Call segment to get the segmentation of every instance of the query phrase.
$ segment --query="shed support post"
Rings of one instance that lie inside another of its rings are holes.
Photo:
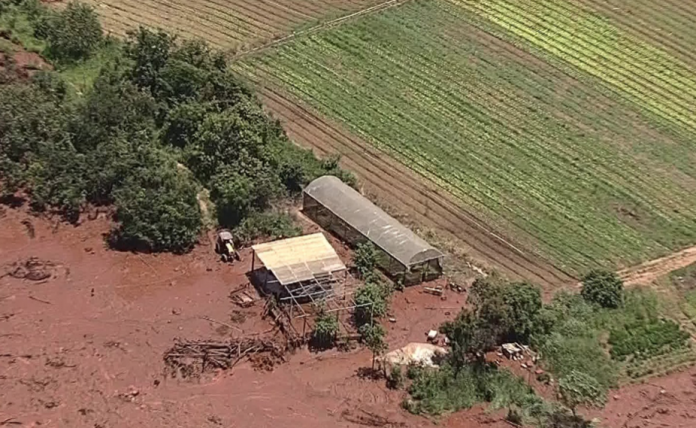
[[[252,274],[253,274],[255,266],[255,259],[256,257],[255,252],[252,248],[252,253],[251,270]]]

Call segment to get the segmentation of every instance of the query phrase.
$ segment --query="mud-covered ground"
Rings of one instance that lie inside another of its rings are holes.
[[[228,293],[246,283],[251,258],[248,249],[242,252],[242,262],[231,265],[219,262],[206,238],[192,253],[183,256],[137,254],[107,250],[103,237],[110,225],[104,217],[85,221],[77,227],[28,215],[23,209],[2,208],[0,215],[0,328],[0,426],[101,428],[122,427],[294,427],[307,428],[375,426],[392,427],[430,426],[434,422],[408,414],[399,407],[405,393],[386,389],[383,382],[360,378],[358,369],[371,366],[371,353],[363,349],[314,353],[301,349],[271,372],[255,370],[246,362],[231,371],[211,375],[195,381],[165,378],[162,356],[176,338],[215,339],[269,331],[273,326],[261,317],[262,302],[243,310],[229,301]],[[607,426],[632,428],[646,426],[690,426],[688,416],[696,408],[693,370],[652,382],[661,386],[637,386],[615,393],[605,412],[597,415],[611,423]],[[427,331],[455,315],[465,300],[465,294],[450,293],[445,301],[416,287],[395,295],[389,314],[396,322],[385,321],[391,350],[414,341],[424,341]],[[440,425],[451,427],[506,427],[499,412],[490,414],[480,407],[439,420]],[[349,257],[345,249],[338,248],[340,255]]]

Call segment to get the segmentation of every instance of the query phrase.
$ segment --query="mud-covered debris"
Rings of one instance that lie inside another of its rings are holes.
[[[34,281],[41,281],[52,277],[56,270],[56,265],[52,262],[41,259],[37,257],[31,257],[26,259],[18,261],[6,266],[5,275],[8,275],[14,278],[23,279]]]
[[[341,418],[346,421],[365,426],[392,428],[403,427],[407,425],[404,422],[396,421],[371,411],[367,411],[362,409],[350,410],[346,409],[341,414]]]
[[[164,360],[169,376],[186,378],[200,376],[203,372],[232,369],[239,361],[252,356],[259,361],[259,365],[265,368],[285,361],[285,346],[269,338],[239,338],[226,341],[188,341],[180,340],[164,354]],[[268,359],[262,361],[258,359],[260,355],[267,355]]]

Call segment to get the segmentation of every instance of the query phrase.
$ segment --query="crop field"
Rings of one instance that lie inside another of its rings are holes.
[[[292,31],[310,26],[324,20],[351,13],[381,3],[377,0],[182,0],[86,0],[96,7],[105,29],[116,35],[122,35],[139,26],[160,27],[183,37],[204,39],[217,48],[233,50],[246,49],[284,36]]]
[[[478,1],[414,0],[401,6],[347,22],[342,25],[304,36],[234,63],[233,68],[261,86],[320,113],[453,195],[462,209],[524,249],[548,259],[564,271],[577,274],[593,266],[626,267],[696,243],[696,78],[687,62],[691,54],[685,46],[691,36],[663,38],[651,45],[633,35],[639,31],[648,35],[660,30],[639,25],[639,21],[604,17],[566,1]]]

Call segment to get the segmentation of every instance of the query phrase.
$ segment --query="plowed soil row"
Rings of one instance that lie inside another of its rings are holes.
[[[358,176],[367,191],[389,206],[406,215],[418,225],[437,230],[439,234],[449,239],[453,239],[475,260],[502,271],[513,278],[527,279],[545,287],[553,287],[575,283],[571,276],[538,257],[517,247],[509,240],[486,228],[482,221],[457,204],[451,196],[436,184],[415,174],[407,168],[362,140],[328,121],[310,109],[291,99],[276,88],[267,86],[260,89],[265,105],[281,122],[291,139],[303,146],[314,149],[318,155],[341,153],[343,165]]]

